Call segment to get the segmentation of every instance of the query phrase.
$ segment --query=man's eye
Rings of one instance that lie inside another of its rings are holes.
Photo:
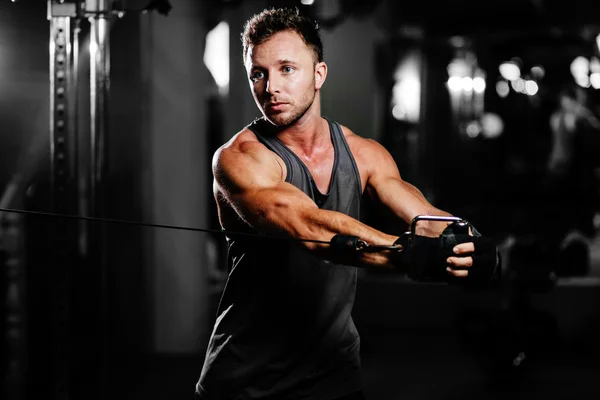
[[[293,72],[294,70],[294,68],[290,66],[284,66],[282,70],[283,70],[284,73],[288,74]]]
[[[264,74],[260,71],[256,71],[251,75],[250,79],[254,82],[256,82],[258,80],[263,78],[264,76]]]

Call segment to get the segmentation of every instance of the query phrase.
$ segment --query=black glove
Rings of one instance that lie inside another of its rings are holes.
[[[442,247],[446,250],[447,254],[446,258],[451,256],[462,257],[471,256],[473,260],[472,266],[468,268],[468,276],[465,278],[458,278],[453,276],[449,276],[448,282],[471,288],[486,287],[500,281],[501,263],[500,254],[495,243],[491,238],[483,236],[472,226],[473,236],[463,232],[456,233],[452,223],[444,231],[440,237],[443,242]],[[473,253],[457,255],[453,253],[452,249],[458,244],[473,241],[475,250]]]
[[[501,260],[495,244],[492,240],[481,235],[474,227],[467,224],[454,222],[448,226],[439,237],[433,238],[417,235],[413,235],[410,245],[405,249],[406,253],[405,257],[408,268],[408,274],[411,279],[420,282],[445,282],[459,284],[470,287],[484,287],[499,280]],[[474,253],[460,256],[472,256],[473,264],[468,270],[468,277],[459,279],[448,274],[446,259],[451,256],[459,256],[453,253],[453,249],[458,243],[473,242],[475,249]],[[474,236],[467,234],[470,226]]]

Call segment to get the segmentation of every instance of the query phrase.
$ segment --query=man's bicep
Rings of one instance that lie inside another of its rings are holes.
[[[213,173],[216,184],[220,191],[226,198],[238,194],[242,194],[253,188],[262,187],[270,187],[274,186],[281,180],[273,166],[275,163],[271,158],[267,151],[260,148],[260,144],[244,146],[247,148],[239,149],[225,148],[217,151],[213,159]]]
[[[256,228],[263,228],[269,231],[284,231],[291,232],[295,230],[292,225],[297,223],[295,215],[303,209],[317,208],[313,201],[301,191],[281,178],[281,173],[277,171],[278,167],[276,162],[270,159],[271,155],[267,153],[261,154],[253,154],[225,152],[225,154],[221,154],[214,167],[215,181],[219,191],[240,217],[250,225]]]

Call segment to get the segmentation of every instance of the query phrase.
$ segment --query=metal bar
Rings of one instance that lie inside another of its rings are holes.
[[[88,0],[85,4],[85,14],[89,15],[90,29],[90,43],[89,47],[90,59],[90,159],[88,184],[89,190],[89,214],[93,217],[105,217],[106,195],[105,181],[107,166],[107,149],[109,117],[108,108],[108,100],[110,80],[110,8],[111,2],[107,0]],[[88,231],[90,247],[89,252],[92,268],[96,271],[100,284],[99,303],[100,309],[98,322],[101,334],[98,346],[101,352],[100,369],[101,379],[105,379],[109,368],[108,353],[109,317],[109,303],[108,264],[106,260],[107,252],[107,227],[103,224],[91,226]]]
[[[425,215],[419,215],[414,218],[411,224],[410,233],[411,231],[412,236],[416,235],[416,226],[419,221],[426,221],[449,222],[466,222],[462,218],[453,216],[447,216]]]
[[[85,0],[84,8],[86,13],[93,13],[105,16],[111,12],[111,7],[114,0]]]
[[[70,91],[71,69],[70,16],[50,16],[50,116],[52,191],[53,209],[57,212],[69,212],[72,204],[70,197],[73,168],[73,160],[70,117],[71,113],[68,99]],[[70,265],[68,247],[70,234],[68,223],[57,223],[55,229],[54,236],[56,252],[54,256],[54,288],[55,300],[54,307],[55,319],[54,330],[56,337],[54,345],[53,363],[55,376],[54,394],[57,399],[66,400],[70,398],[70,361],[69,352],[70,309],[69,305],[70,281]]]
[[[80,208],[93,217],[102,217],[105,213],[105,186],[107,147],[109,77],[110,73],[109,34],[112,0],[88,0],[76,1],[48,0],[48,18],[51,22],[50,65],[51,115],[50,119],[53,202],[53,212],[78,215]],[[102,225],[92,227],[82,223],[70,223],[65,219],[59,219],[54,226],[55,231],[53,247],[55,251],[53,277],[56,281],[52,295],[53,305],[52,312],[56,322],[54,331],[56,336],[52,364],[55,377],[53,382],[55,398],[63,400],[77,395],[79,388],[77,371],[71,369],[78,356],[69,357],[69,347],[77,348],[78,343],[71,343],[74,321],[89,322],[103,331],[97,344],[99,354],[106,354],[108,328],[107,323],[108,299],[106,251],[106,228]],[[90,86],[89,101],[90,109],[89,160],[80,160],[78,154],[79,71],[80,61],[80,22],[86,16],[90,23]],[[73,301],[81,298],[81,294],[70,283],[77,253],[91,262],[85,272],[79,268],[78,279],[94,278],[100,281],[100,297],[85,298],[84,303],[95,298],[100,309],[89,318],[101,318],[94,323],[87,320]],[[79,178],[79,169],[87,166],[88,174],[80,176],[87,182],[88,191],[83,203],[79,197],[80,187],[85,185]],[[84,245],[76,252],[81,234],[90,246]],[[106,373],[107,366],[103,365],[99,370]]]
[[[95,18],[91,17],[90,22],[90,139],[90,196],[90,212],[92,216],[103,216],[103,183],[106,167],[106,160],[108,117],[107,105],[109,86],[110,65],[109,42],[109,20],[104,17]]]

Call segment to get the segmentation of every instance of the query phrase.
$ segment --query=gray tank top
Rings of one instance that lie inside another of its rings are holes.
[[[356,290],[357,270],[353,267],[338,265],[319,259],[290,241],[276,241],[239,237],[228,239],[228,256],[229,276],[218,308],[216,321],[197,388],[202,398],[214,400],[275,399],[297,399],[330,400],[360,389],[360,340],[351,315]],[[358,219],[362,194],[362,188],[357,167],[339,124],[328,120],[335,155],[332,175],[328,193],[320,193],[306,165],[276,137],[273,126],[262,118],[248,126],[263,144],[284,160],[287,170],[286,181],[300,189],[322,209],[338,211]]]

